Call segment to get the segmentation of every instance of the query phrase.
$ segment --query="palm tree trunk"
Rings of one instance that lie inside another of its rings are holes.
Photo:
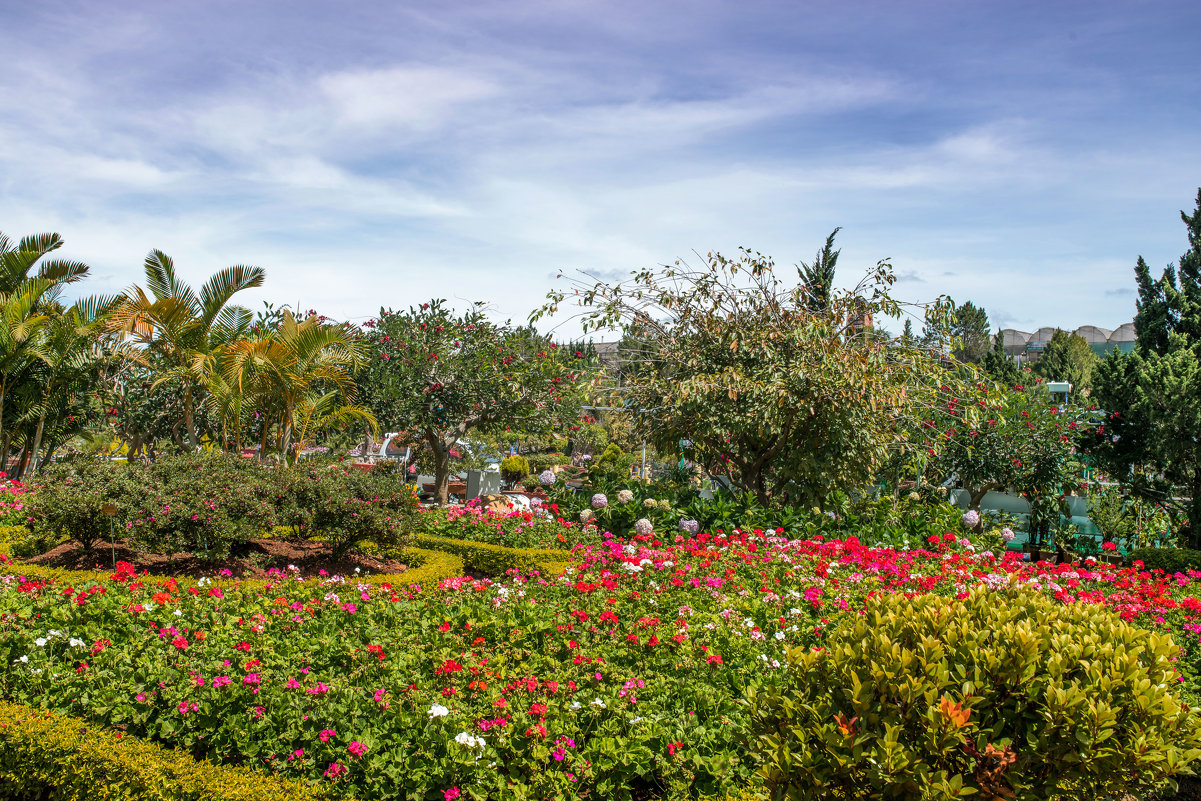
[[[191,386],[186,380],[183,387],[184,391],[183,400],[184,410],[184,420],[189,448],[194,451],[199,445],[197,433],[195,428],[193,407],[194,403]]]
[[[45,402],[37,424],[35,436],[33,444],[29,451],[32,455],[32,459],[29,465],[29,476],[36,476],[38,465],[37,455],[40,448],[46,416]]]
[[[8,375],[5,373],[0,381],[0,446],[4,450],[0,455],[0,471],[4,471],[7,469],[8,455],[8,440],[4,438],[3,425],[4,402],[6,394],[8,379]]]
[[[293,426],[293,410],[291,404],[289,403],[285,405],[282,419],[281,452],[286,464],[293,464],[294,460],[290,454]]]

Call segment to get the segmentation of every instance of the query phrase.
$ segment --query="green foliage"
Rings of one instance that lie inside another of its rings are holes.
[[[483,542],[452,539],[424,534],[414,534],[412,540],[417,546],[433,550],[441,551],[461,557],[465,566],[469,569],[490,576],[499,577],[514,569],[524,572],[536,571],[549,578],[558,576],[573,561],[570,551],[548,550],[544,547],[528,548],[515,548]]]
[[[598,487],[601,482],[625,482],[629,480],[631,468],[637,458],[632,454],[627,454],[615,443],[609,443],[601,454],[590,461],[588,468],[589,476],[594,486]]]
[[[395,551],[404,547],[407,533],[417,506],[417,498],[413,486],[405,483],[404,476],[395,470],[378,469],[366,472],[335,466],[315,466],[302,463],[289,467],[281,467],[270,471],[270,479],[274,485],[275,501],[285,513],[280,519],[299,533],[309,536],[319,536],[331,546],[331,558],[338,560],[350,549],[368,541],[383,549]]]
[[[579,394],[590,360],[585,351],[561,347],[530,328],[516,328],[489,320],[480,303],[457,315],[439,299],[401,313],[382,308],[367,337],[371,351],[369,363],[359,380],[365,404],[383,424],[400,428],[431,451],[439,503],[446,503],[451,450],[473,429],[495,430],[508,428],[533,432],[550,431],[578,415]]]
[[[1192,524],[1191,543],[1201,542],[1201,393],[1201,189],[1193,215],[1182,212],[1190,248],[1155,281],[1141,256],[1134,269],[1139,295],[1135,320],[1137,340],[1134,352],[1126,355],[1115,350],[1099,365],[1094,379],[1096,403],[1109,414],[1088,449],[1099,465],[1116,478],[1129,484],[1132,491],[1147,499],[1168,502],[1182,518]]]
[[[1086,340],[1077,334],[1057,329],[1038,360],[1033,364],[1032,374],[1048,381],[1067,381],[1073,385],[1068,399],[1077,403],[1087,395],[1092,385],[1092,374],[1098,358]]]
[[[886,799],[1003,798],[1098,798],[1159,787],[1201,755],[1201,730],[1196,713],[1174,695],[1179,651],[1169,637],[1131,627],[1108,610],[1093,604],[1060,605],[1040,594],[1020,589],[993,591],[978,589],[965,599],[882,597],[869,600],[865,614],[834,629],[823,649],[792,648],[784,680],[750,688],[745,707],[755,723],[751,744],[762,762],[761,775],[777,799],[860,798]]]
[[[254,538],[274,525],[275,508],[263,466],[253,461],[220,453],[163,455],[154,463],[129,466],[119,473],[130,482],[122,486],[131,488],[131,497],[120,500],[118,508],[131,510],[121,521],[137,547],[155,553],[192,553],[199,557],[217,560],[225,557],[237,544]]]
[[[1042,386],[1016,385],[1012,390],[989,384],[964,382],[953,389],[945,406],[932,410],[922,424],[921,436],[929,461],[923,466],[944,478],[954,476],[969,493],[969,507],[977,510],[985,494],[992,490],[1009,490],[1023,494],[1031,504],[1031,531],[1036,542],[1043,541],[1062,514],[1061,497],[1066,489],[1078,487],[1084,466],[1075,453],[1075,443],[1091,427],[1087,416],[1059,410]]]
[[[1166,545],[1170,526],[1168,515],[1160,508],[1119,487],[1110,486],[1091,490],[1089,496],[1089,519],[1102,532],[1104,542],[1113,542],[1125,550],[1129,550]]]
[[[145,488],[125,470],[115,469],[111,462],[85,458],[53,465],[43,472],[35,486],[35,491],[26,498],[27,525],[32,536],[41,544],[49,546],[62,539],[74,539],[89,551],[97,541],[125,536],[124,522],[135,516],[138,500]],[[106,505],[113,514],[105,513]]]
[[[837,227],[829,235],[824,245],[817,253],[812,263],[802,262],[797,268],[800,281],[804,288],[803,305],[812,312],[819,313],[829,312],[832,304],[836,266],[841,251],[833,249],[834,239],[841,228]]]
[[[564,454],[556,452],[548,452],[546,453],[536,453],[526,454],[529,472],[536,474],[548,469],[559,466],[564,465],[568,460]]]
[[[181,752],[32,707],[0,700],[0,798],[27,801],[48,797],[58,801],[249,801],[319,801],[336,797],[306,783],[263,775],[252,770],[212,765]]]
[[[854,292],[833,296],[828,309],[815,312],[806,305],[806,288],[781,286],[769,258],[744,249],[735,260],[711,253],[699,268],[679,263],[661,273],[642,271],[627,284],[586,286],[577,293],[586,331],[620,326],[642,345],[639,369],[625,374],[622,388],[630,408],[647,410],[635,418],[637,427],[660,453],[678,453],[681,441],[689,442],[684,455],[712,474],[726,476],[739,490],[755,494],[761,504],[784,503],[814,505],[840,488],[865,481],[903,441],[898,424],[931,388],[936,369],[922,352],[895,347],[861,330],[865,315],[897,315],[900,306],[887,295],[893,277],[888,262],[879,262]],[[567,294],[553,292],[539,314],[554,312]]]
[[[968,301],[955,309],[950,333],[957,343],[953,351],[955,356],[961,361],[978,364],[990,349],[989,322],[985,310]]]
[[[1168,574],[1183,573],[1190,571],[1201,571],[1201,550],[1196,550],[1184,548],[1141,548],[1130,551],[1127,555],[1127,561],[1132,564],[1141,561],[1145,570],[1161,570]]]
[[[500,466],[500,472],[503,480],[512,485],[518,483],[529,474],[531,469],[529,461],[525,457],[518,455],[510,455],[501,461]]]
[[[999,328],[993,339],[992,347],[984,354],[980,361],[980,367],[984,374],[994,381],[1003,386],[1011,387],[1022,382],[1023,370],[1005,351],[1002,331]]]

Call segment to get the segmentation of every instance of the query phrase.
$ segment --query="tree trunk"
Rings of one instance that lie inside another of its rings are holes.
[[[4,438],[3,425],[4,402],[7,388],[8,376],[6,373],[0,381],[0,447],[4,448],[0,457],[0,471],[4,471],[7,469],[8,455],[8,439]]]
[[[265,412],[262,416],[262,420],[263,428],[260,446],[259,457],[259,461],[265,461],[266,457],[268,436],[268,418]]]
[[[440,506],[446,506],[448,502],[448,487],[450,470],[449,465],[449,449],[439,437],[427,434],[426,440],[433,452],[435,467],[435,501]]]
[[[190,383],[185,380],[184,385],[183,403],[184,419],[188,444],[191,450],[195,451],[199,445],[197,433],[195,428],[193,406],[194,402]]]
[[[285,408],[283,415],[283,429],[281,437],[281,454],[286,464],[294,464],[294,459],[291,452],[293,421],[292,409],[290,405]]]
[[[43,411],[40,416],[36,427],[35,438],[32,447],[29,449],[32,455],[32,460],[29,467],[29,475],[32,476],[36,475],[38,466],[37,457],[41,442],[44,428],[44,424],[46,417],[45,406],[43,406]]]

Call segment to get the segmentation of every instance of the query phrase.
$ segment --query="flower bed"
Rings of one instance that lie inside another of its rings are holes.
[[[125,572],[111,577],[47,576],[13,564],[0,592],[0,655],[9,667],[0,677],[0,696],[177,746],[213,761],[263,768],[364,798],[570,796],[587,791],[594,797],[721,795],[755,784],[756,763],[743,746],[748,724],[741,702],[745,687],[773,681],[790,648],[820,646],[828,630],[861,611],[868,597],[883,593],[964,597],[975,586],[1006,594],[1018,586],[1065,603],[1100,603],[1147,630],[1174,634],[1185,647],[1177,685],[1196,698],[1201,605],[1195,596],[1200,573],[1166,576],[1101,564],[1058,566],[964,551],[954,536],[925,550],[868,549],[854,540],[788,540],[765,533],[611,539],[574,550],[575,564],[559,578],[514,572],[501,581],[452,578],[418,588],[342,577],[279,579],[262,585],[143,581]]]

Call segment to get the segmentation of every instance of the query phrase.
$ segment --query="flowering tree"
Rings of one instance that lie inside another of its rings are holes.
[[[1067,487],[1078,484],[1082,465],[1075,455],[1078,436],[1092,425],[1084,416],[1057,408],[1042,385],[1005,387],[988,382],[963,382],[943,385],[947,395],[942,406],[921,422],[929,468],[945,476],[955,476],[969,495],[969,509],[977,511],[983,498],[990,490],[1014,490],[1024,495],[1031,503],[1034,529],[1041,526],[1050,501],[1057,501]]]
[[[623,370],[621,391],[633,408],[646,410],[635,419],[639,428],[661,452],[675,452],[684,441],[688,457],[760,501],[823,504],[835,491],[867,480],[898,447],[905,447],[905,420],[937,393],[938,382],[930,379],[936,368],[921,349],[903,347],[870,333],[870,316],[900,311],[886,290],[893,280],[890,264],[881,261],[853,291],[833,294],[816,308],[805,285],[786,287],[775,275],[772,261],[746,249],[734,260],[712,253],[700,268],[678,263],[662,272],[642,271],[625,284],[598,284],[574,290],[586,330],[620,327],[641,346],[635,350],[636,363]],[[553,292],[539,314],[555,313],[568,294]]]
[[[368,324],[369,365],[359,376],[363,401],[381,423],[402,428],[426,444],[433,456],[438,503],[447,503],[451,450],[473,429],[519,428],[529,431],[546,431],[567,423],[579,415],[577,391],[588,362],[584,352],[559,346],[530,328],[518,328],[490,321],[479,302],[460,315],[446,306],[444,300],[435,300],[400,313],[382,308],[378,319]]]

